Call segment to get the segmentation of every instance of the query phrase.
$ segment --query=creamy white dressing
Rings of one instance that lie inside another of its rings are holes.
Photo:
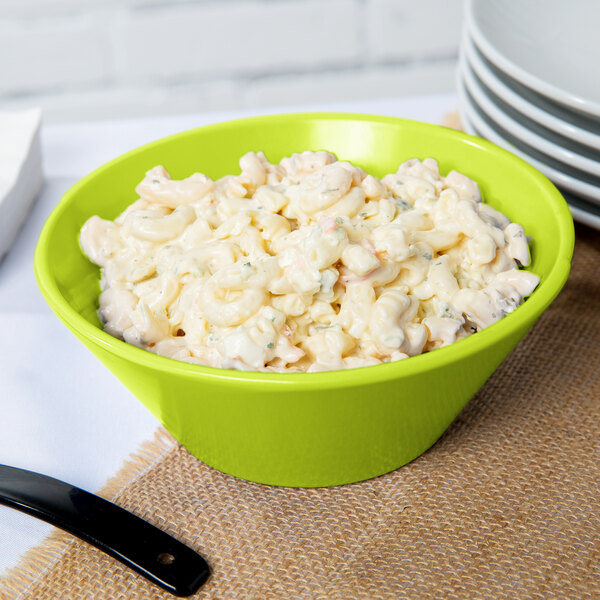
[[[198,173],[174,182],[163,167],[152,168],[136,189],[140,198],[113,222],[93,217],[82,228],[80,239],[85,254],[102,269],[99,315],[109,333],[132,344],[175,359],[217,367],[269,371],[318,371],[358,367],[402,359],[450,344],[492,324],[516,308],[538,285],[539,277],[517,267],[529,265],[529,252],[524,229],[482,201],[476,182],[455,171],[441,177],[436,160],[410,160],[380,180],[326,152],[306,152],[285,158],[277,165],[270,164],[263,154],[250,152],[240,159],[241,174],[213,181]]]

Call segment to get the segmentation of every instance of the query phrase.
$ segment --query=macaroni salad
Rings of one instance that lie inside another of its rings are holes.
[[[240,159],[241,174],[225,176],[215,182],[198,172],[183,180],[173,180],[161,165],[150,170],[135,190],[140,197],[113,222],[93,216],[83,226],[79,242],[86,255],[102,269],[99,315],[107,332],[127,342],[167,357],[210,366],[246,370],[308,372],[359,367],[397,360],[442,347],[482,329],[514,310],[538,285],[539,277],[517,267],[529,265],[528,243],[523,228],[481,201],[478,184],[454,170],[442,177],[435,159],[409,160],[381,180],[327,152],[304,152],[271,164],[262,153],[249,152]]]

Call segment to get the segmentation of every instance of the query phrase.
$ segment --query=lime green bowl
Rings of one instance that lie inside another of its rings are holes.
[[[162,139],[121,156],[82,179],[66,193],[45,224],[35,254],[35,272],[44,298],[62,321],[155,416],[174,437],[199,459],[222,471],[251,481],[284,486],[328,486],[359,481],[385,473],[416,458],[433,444],[557,295],[567,279],[574,242],[573,221],[563,198],[549,180],[519,158],[481,139],[438,126],[392,118],[365,115],[320,113],[257,117],[207,126]],[[137,197],[134,189],[149,168],[162,163],[175,179],[198,171],[215,178],[239,172],[238,159],[248,151],[263,151],[272,162],[306,149],[328,150],[378,176],[395,171],[400,163],[413,157],[438,159],[442,175],[455,169],[476,180],[486,201],[523,226],[531,239],[532,271],[541,277],[541,284],[519,308],[498,323],[448,347],[397,362],[351,370],[314,373],[260,373],[211,368],[174,361],[127,344],[104,332],[97,316],[100,270],[83,255],[77,241],[81,225],[94,214],[112,220]]]

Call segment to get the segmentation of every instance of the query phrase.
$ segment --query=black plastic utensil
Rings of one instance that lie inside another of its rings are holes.
[[[188,596],[194,593],[209,576],[210,571],[205,559],[193,550],[161,530],[122,508],[102,498],[64,482],[41,474],[10,466],[0,465],[0,504],[4,504],[48,522],[86,541],[125,564],[155,584],[177,596]]]

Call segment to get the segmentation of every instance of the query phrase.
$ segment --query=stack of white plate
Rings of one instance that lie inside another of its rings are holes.
[[[600,2],[593,0],[526,0],[468,0],[466,8],[466,24],[461,46],[458,84],[461,119],[467,131],[488,139],[520,156],[542,172],[557,185],[565,197],[576,220],[600,229]]]

